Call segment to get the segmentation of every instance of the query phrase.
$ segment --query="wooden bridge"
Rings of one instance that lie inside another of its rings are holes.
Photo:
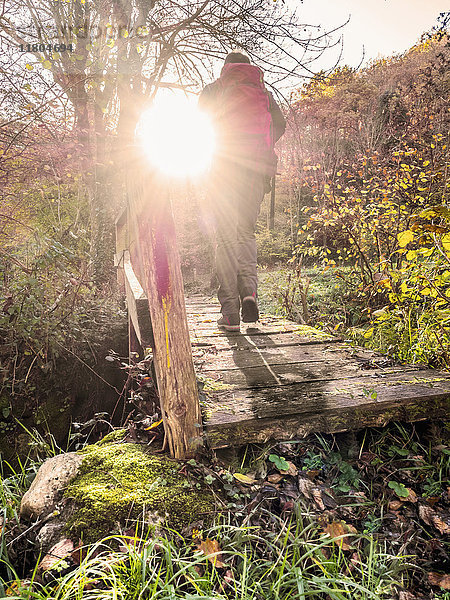
[[[299,325],[287,320],[269,315],[262,315],[257,327],[241,328],[241,333],[224,333],[217,329],[216,320],[219,316],[219,306],[213,298],[191,297],[186,302],[195,367],[203,387],[201,398],[205,436],[212,447],[218,447],[266,441],[270,439],[283,440],[302,437],[312,432],[336,432],[386,424],[390,420],[414,421],[448,414],[450,394],[450,373],[397,364],[372,351],[354,347],[311,327]]]
[[[450,394],[450,373],[397,364],[368,350],[352,347],[339,339],[281,318],[263,314],[256,328],[241,327],[241,333],[224,333],[216,327],[220,309],[216,300],[199,296],[185,299],[170,203],[170,190],[164,181],[157,181],[150,175],[127,181],[129,205],[116,222],[116,262],[119,280],[126,294],[129,315],[130,353],[152,348],[165,431],[172,457],[182,458],[193,455],[205,441],[215,448],[273,439],[284,440],[302,437],[311,432],[335,432],[383,424],[393,419],[414,421],[448,414]]]

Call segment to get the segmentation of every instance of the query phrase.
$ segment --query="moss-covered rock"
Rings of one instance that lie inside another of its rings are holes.
[[[166,458],[149,455],[140,445],[125,443],[106,443],[90,445],[81,451],[84,456],[78,476],[69,484],[64,496],[74,500],[76,509],[67,526],[69,535],[74,538],[82,537],[84,542],[92,542],[118,530],[118,524],[125,528],[127,521],[136,520],[148,527],[163,521],[166,526],[177,529],[199,520],[212,513],[214,506],[213,496],[205,486],[198,484],[192,486],[187,477],[179,472],[183,464]]]
[[[94,445],[99,446],[104,446],[111,443],[116,442],[121,442],[124,440],[127,433],[127,429],[123,428],[119,428],[112,431],[106,435]]]

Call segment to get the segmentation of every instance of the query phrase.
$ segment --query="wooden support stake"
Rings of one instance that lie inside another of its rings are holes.
[[[274,175],[271,180],[271,192],[270,201],[268,225],[269,225],[269,230],[274,230],[275,218],[275,181],[276,179]]]
[[[137,242],[137,253],[141,263],[137,269],[142,275],[142,285],[147,295],[154,339],[154,360],[164,425],[171,455],[176,458],[186,458],[194,455],[203,443],[201,415],[196,377],[194,369],[186,313],[180,262],[176,242],[175,230],[167,183],[159,181],[153,176],[138,169],[129,178],[128,186],[131,218]]]

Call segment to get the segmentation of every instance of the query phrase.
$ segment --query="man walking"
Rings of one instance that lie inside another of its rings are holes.
[[[211,114],[216,130],[217,142],[209,192],[215,219],[217,248],[216,253],[216,270],[219,283],[218,297],[221,305],[222,316],[218,322],[219,326],[228,331],[239,331],[241,316],[244,323],[256,322],[259,317],[257,301],[257,260],[255,231],[257,219],[264,194],[270,190],[270,180],[276,171],[277,158],[274,149],[275,142],[283,135],[286,125],[283,115],[272,95],[264,86],[263,73],[259,67],[251,65],[248,57],[238,52],[232,52],[226,58],[219,79],[204,88],[199,99],[199,107]]]

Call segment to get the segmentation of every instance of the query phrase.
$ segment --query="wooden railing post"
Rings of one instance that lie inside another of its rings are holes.
[[[176,458],[186,458],[194,455],[202,444],[202,426],[197,384],[194,368],[186,313],[183,284],[168,185],[165,181],[150,173],[143,166],[134,168],[129,174],[127,187],[129,197],[131,225],[134,229],[137,243],[137,253],[140,263],[141,283],[147,295],[154,339],[153,353],[164,426],[171,455]]]
[[[269,210],[268,223],[268,229],[273,232],[275,225],[275,186],[276,178],[274,175],[271,180],[271,190]]]

